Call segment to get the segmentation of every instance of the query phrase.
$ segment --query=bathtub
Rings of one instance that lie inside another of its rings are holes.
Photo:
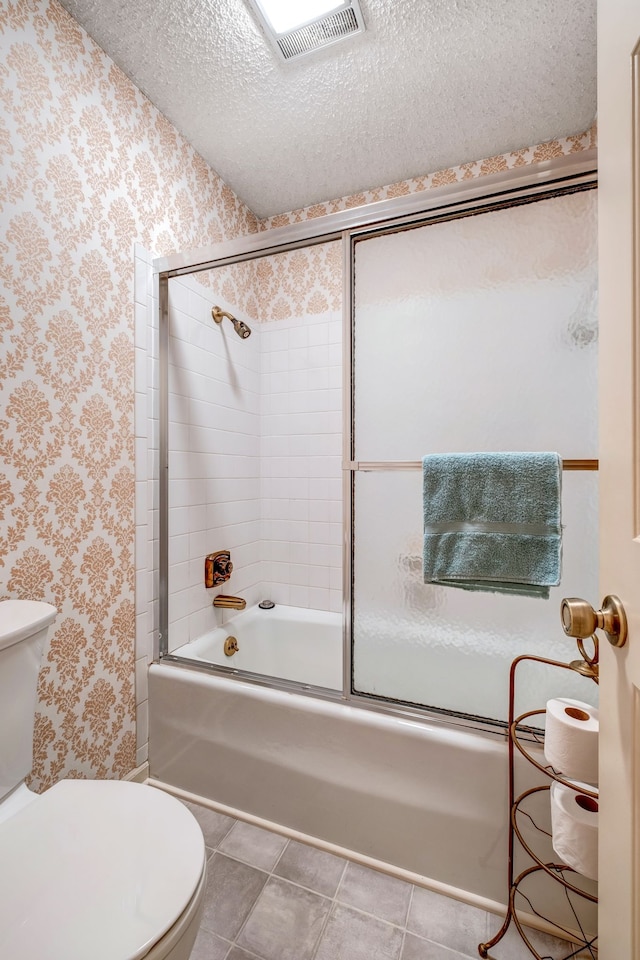
[[[151,780],[174,787],[270,825],[275,825],[404,870],[479,898],[504,903],[507,848],[507,755],[505,742],[463,729],[393,717],[349,705],[268,688],[164,663],[152,665],[149,672],[149,759]]]
[[[277,605],[271,610],[260,609],[257,604],[231,618],[225,625],[211,631],[173,651],[175,655],[230,668],[335,690],[342,689],[342,619],[340,614],[281,605]],[[239,650],[230,657],[224,653],[224,643],[230,635],[237,639]]]
[[[505,738],[438,720],[386,714],[336,698],[320,698],[161,661],[149,669],[149,750],[150,782],[177,794],[370,865],[498,913],[507,901],[508,754]],[[265,673],[274,672],[261,653],[289,630],[280,662],[304,683],[310,675],[296,675],[296,655],[313,633],[313,617],[299,621],[296,609],[282,607],[273,611],[247,610],[223,627],[179,649],[200,663],[226,660],[220,646],[232,630],[242,648],[255,648],[256,658],[242,666]],[[537,893],[536,906],[571,927],[571,917],[558,912],[558,886],[552,882]],[[517,755],[519,791],[540,783],[534,768]],[[328,640],[324,622],[335,625],[336,615],[319,615],[318,645],[339,656]],[[324,675],[324,686],[340,686],[338,674]],[[256,624],[264,624],[265,638],[255,634]],[[531,864],[529,860],[516,863],[518,870]]]

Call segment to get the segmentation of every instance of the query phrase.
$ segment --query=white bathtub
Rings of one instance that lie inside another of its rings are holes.
[[[255,605],[236,615],[222,627],[213,630],[173,651],[175,655],[236,669],[336,690],[342,689],[342,617],[336,613],[279,605],[270,610],[263,610]],[[229,635],[237,638],[239,650],[231,656],[224,655],[224,644]]]
[[[215,802],[479,896],[504,903],[506,893],[507,756],[504,742],[460,729],[394,718],[356,707],[275,690],[167,664],[151,666],[149,677],[150,728],[149,749],[150,777]]]
[[[507,900],[508,757],[505,739],[448,723],[389,715],[344,702],[280,690],[165,662],[152,665],[149,672],[149,757],[151,782],[211,802],[214,807],[366,862],[490,910],[498,910]],[[224,627],[178,651],[202,661],[226,660],[218,648],[230,632],[257,655],[242,667],[268,674],[279,660],[260,661],[263,639],[254,633],[256,623],[264,624],[268,647],[291,630],[291,648],[278,662],[289,669],[313,631],[308,615],[295,627],[296,609],[282,607],[273,612],[248,610]],[[536,907],[572,926],[559,885],[543,880]],[[533,767],[518,756],[518,792],[541,782]],[[297,676],[292,670],[289,677],[326,686],[340,686],[338,674]],[[323,628],[315,639],[322,652],[331,648]],[[531,864],[519,860],[518,869]]]

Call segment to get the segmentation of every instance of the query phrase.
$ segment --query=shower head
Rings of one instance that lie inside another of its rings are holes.
[[[241,338],[245,339],[251,335],[251,330],[246,323],[243,322],[236,319],[232,319],[233,325],[236,332]]]
[[[249,326],[242,321],[237,319],[231,314],[226,311],[224,311],[218,306],[214,306],[211,312],[213,320],[217,323],[220,324],[225,316],[232,322],[235,332],[243,339],[248,338],[251,334],[251,330]]]

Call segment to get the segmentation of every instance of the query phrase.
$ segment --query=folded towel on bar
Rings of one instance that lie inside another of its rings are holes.
[[[562,548],[561,510],[561,485],[562,463],[557,453],[548,452],[518,453],[432,454],[423,458],[424,553],[423,564],[424,582],[465,589],[546,598],[550,587],[560,583]]]

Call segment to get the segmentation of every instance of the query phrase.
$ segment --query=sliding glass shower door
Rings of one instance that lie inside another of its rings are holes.
[[[556,450],[563,459],[597,459],[596,191],[588,189],[364,237],[355,242],[353,348],[353,530],[352,688],[355,693],[503,723],[507,716],[508,666],[523,651],[567,661],[575,648],[559,627],[560,597],[597,594],[597,472],[582,469],[563,473],[563,580],[547,600],[469,592],[424,584],[422,574],[422,477],[419,465],[423,455],[443,452]],[[546,672],[532,670],[523,710],[537,707],[559,692],[586,699],[592,686],[575,677],[559,691],[549,686]]]

